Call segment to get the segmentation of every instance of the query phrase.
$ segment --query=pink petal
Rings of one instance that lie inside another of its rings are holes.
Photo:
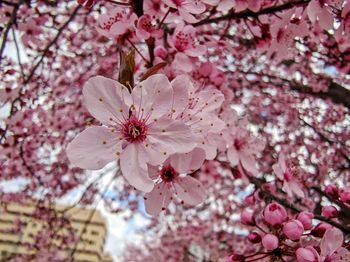
[[[207,51],[207,50],[206,46],[202,45],[199,45],[193,48],[189,49],[188,49],[184,51],[187,55],[193,57],[197,57],[202,55],[206,53]]]
[[[204,4],[200,2],[190,1],[188,1],[184,3],[183,7],[188,11],[193,14],[200,14],[204,12],[205,10],[206,9]]]
[[[227,11],[233,7],[234,7],[234,3],[233,0],[222,0],[217,8],[218,11]]]
[[[283,152],[282,152],[279,154],[278,163],[280,166],[282,171],[285,172],[287,169],[286,161],[285,156]]]
[[[148,165],[148,174],[149,176],[152,180],[156,180],[159,176],[159,171],[158,166]]]
[[[118,158],[117,152],[121,152],[121,142],[118,138],[117,134],[112,132],[111,130],[105,127],[101,126],[94,126],[86,129],[77,136],[73,141],[69,143],[66,152],[69,159],[73,164],[81,168],[95,170],[100,169],[110,162]]]
[[[149,77],[134,88],[132,92],[133,102],[136,110],[136,114],[143,118],[150,116],[148,123],[152,122],[162,116],[171,112],[171,103],[168,102],[173,100],[173,90],[168,78],[164,75],[156,74]]]
[[[339,229],[335,228],[332,228],[327,230],[322,239],[320,244],[321,252],[321,256],[324,257],[332,255],[336,250],[342,246],[343,242],[344,239],[343,234]]]
[[[97,119],[104,124],[108,125],[112,125],[113,123],[120,122],[124,118],[123,113],[126,117],[128,113],[128,108],[124,101],[125,100],[130,99],[130,95],[125,87],[116,81],[101,76],[97,76],[89,79],[85,85],[83,89],[83,94],[86,106],[91,115]]]
[[[216,134],[210,133],[208,135],[203,137],[199,142],[197,146],[198,147],[204,150],[205,154],[205,159],[208,160],[213,160],[216,156],[217,155],[218,143]],[[226,145],[225,143],[225,148],[223,151],[226,149]]]
[[[229,147],[227,151],[227,156],[230,163],[233,167],[237,166],[239,161],[239,158],[237,150],[233,147]]]
[[[173,112],[173,118],[175,118],[179,114],[187,107],[188,103],[189,96],[188,94],[192,89],[193,91],[193,85],[191,81],[187,75],[180,75],[175,78],[171,83],[174,92],[173,99],[173,103],[172,110],[176,112]]]
[[[290,181],[289,184],[291,189],[295,194],[296,195],[301,198],[304,198],[305,195],[300,186],[296,181]]]
[[[148,173],[147,165],[145,161],[143,156],[142,151],[137,144],[131,143],[125,148],[120,157],[120,164],[121,170],[123,175],[129,183],[137,189],[146,192],[150,192],[154,186],[154,182],[149,178]]]
[[[154,186],[153,190],[149,193],[145,194],[145,204],[146,212],[151,215],[156,215],[158,214],[168,206],[172,198],[173,193],[173,189],[171,185],[168,183],[164,183],[162,182]]]
[[[199,148],[195,148],[195,149],[188,153],[181,154],[177,154],[170,156],[170,163],[171,165],[175,170],[181,174],[187,173],[191,173],[195,171],[201,167],[205,159],[205,154],[204,150]]]
[[[189,72],[191,71],[193,67],[193,63],[189,57],[183,53],[176,53],[174,60],[174,66],[178,69],[183,72]]]
[[[255,165],[256,165],[255,159],[250,155],[244,153],[240,153],[239,155],[240,161],[241,162],[244,169],[248,171],[254,175],[257,175],[258,173],[258,171]]]
[[[174,182],[174,186],[177,194],[179,198],[185,202],[186,204],[193,205],[197,205],[203,202],[204,202],[206,195],[205,191],[202,185],[199,181],[195,179],[190,176],[185,176],[187,177],[180,177]]]
[[[198,22],[198,20],[186,10],[183,8],[178,8],[179,13],[182,18],[188,23],[194,23]]]
[[[279,163],[275,164],[272,166],[273,170],[276,175],[280,180],[284,180],[284,172],[283,172]]]
[[[219,108],[222,104],[225,98],[221,91],[217,90],[203,90],[205,91],[201,91],[198,95],[198,101],[193,111],[197,111],[195,112],[201,111],[202,113],[211,112]]]
[[[148,134],[148,139],[153,146],[156,147],[156,151],[163,152],[168,156],[175,153],[186,153],[192,150],[196,145],[194,136],[188,126],[182,123],[182,121],[174,120],[166,118],[162,118],[150,126]]]

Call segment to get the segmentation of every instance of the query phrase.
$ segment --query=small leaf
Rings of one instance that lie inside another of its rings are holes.
[[[152,75],[156,74],[160,69],[164,68],[167,64],[166,62],[162,62],[152,67],[145,73],[143,75],[141,78],[141,81],[145,80]]]
[[[120,64],[118,81],[122,84],[128,88],[128,89],[130,93],[134,85],[134,79],[135,59],[135,51],[133,48],[129,53],[125,54],[124,52],[120,50]]]

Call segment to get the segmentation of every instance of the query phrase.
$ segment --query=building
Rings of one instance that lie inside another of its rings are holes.
[[[63,217],[69,217],[69,227],[63,226],[55,232],[58,236],[63,235],[69,230],[74,233],[78,240],[75,244],[70,244],[65,246],[60,244],[58,239],[52,240],[50,244],[64,256],[72,258],[72,261],[81,262],[112,262],[111,256],[104,254],[104,247],[107,230],[105,221],[98,210],[75,207],[71,207],[56,205],[49,209]],[[36,235],[49,225],[44,219],[37,219],[33,218],[33,212],[37,212],[34,205],[21,205],[12,203],[5,206],[0,205],[0,261],[6,261],[19,255],[30,257],[34,257],[34,253],[41,250],[34,251],[33,248],[28,248],[28,245],[34,246]],[[18,224],[22,224],[20,234],[15,229]],[[34,261],[38,259],[27,259],[30,261]]]

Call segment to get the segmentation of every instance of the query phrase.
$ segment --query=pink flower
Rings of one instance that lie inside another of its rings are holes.
[[[34,19],[30,19],[25,23],[20,23],[18,27],[19,30],[24,32],[24,34],[22,36],[23,45],[30,46],[30,44],[39,45],[40,43],[40,39],[37,37],[43,32],[41,28]]]
[[[248,131],[240,127],[235,128],[231,128],[231,132],[227,140],[231,142],[227,150],[227,157],[230,163],[233,167],[238,166],[236,165],[241,164],[244,169],[248,171],[254,175],[258,175],[258,171],[256,167],[256,162],[253,156],[264,149],[264,143],[259,139],[250,135]]]
[[[175,56],[174,62],[179,68],[185,72],[190,72],[193,66],[192,65],[193,63],[190,58],[196,58],[204,54],[208,50],[204,45],[200,45],[196,43],[195,38],[196,40],[196,30],[193,26],[189,25],[179,24],[176,28],[173,37],[168,40],[169,45],[174,48],[177,52]]]
[[[131,95],[126,87],[113,80],[99,76],[91,78],[84,87],[83,94],[88,111],[105,126],[89,127],[81,133],[68,145],[67,152],[68,157],[73,164],[86,169],[99,169],[105,166],[109,162],[120,159],[121,172],[131,185],[140,190],[148,192],[153,189],[154,181],[148,177],[147,164],[156,165],[160,164],[172,154],[188,152],[195,147],[194,138],[189,128],[180,121],[166,117],[170,111],[173,92],[171,85],[165,75],[155,74],[133,88]]]
[[[242,224],[254,226],[255,224],[254,216],[254,212],[250,210],[249,210],[246,209],[241,212],[240,219]]]
[[[264,218],[267,223],[273,226],[276,225],[282,224],[287,218],[287,213],[284,207],[277,203],[272,203],[268,205],[267,205],[264,210]]]
[[[255,232],[251,232],[250,234],[249,232],[248,239],[249,241],[255,244],[258,243],[260,243],[262,239],[260,235],[259,234]]]
[[[335,207],[330,205],[331,206],[324,206],[322,209],[322,215],[326,217],[327,218],[336,218],[338,215],[338,211]]]
[[[202,0],[163,0],[164,3],[170,7],[174,9],[178,10],[179,14],[186,22],[190,23],[194,23],[198,21],[192,14],[200,14],[204,12],[206,8],[205,9],[205,5],[200,1]]]
[[[136,35],[141,39],[147,39],[151,37],[158,38],[162,37],[163,33],[163,32],[161,29],[157,28],[157,25],[154,19],[153,21],[152,18],[149,14],[144,14],[138,19],[137,26]]]
[[[286,162],[285,157],[283,153],[280,153],[279,156],[278,163],[273,165],[273,169],[277,177],[282,181],[283,181],[283,188],[291,198],[293,195],[293,193],[299,197],[302,198],[304,197],[304,194],[299,184],[296,180],[293,174],[293,171],[288,166]]]
[[[295,240],[299,240],[302,235],[304,231],[304,229],[303,224],[298,220],[294,219],[289,221],[283,226],[283,232],[287,238],[294,241]]]
[[[205,150],[206,154],[206,159],[213,160],[217,154],[218,139],[213,139],[214,136],[219,134],[225,127],[225,123],[217,116],[216,110],[219,109],[224,100],[223,94],[219,90],[195,88],[189,77],[185,75],[182,75],[175,78],[171,83],[174,90],[174,102],[172,117],[181,121],[191,128],[196,137],[196,141],[199,147]]]
[[[279,240],[278,240],[277,236],[276,236],[272,234],[266,234],[262,239],[262,243],[263,247],[269,251],[271,251],[277,248],[278,248],[279,244]]]
[[[130,29],[134,29],[135,25],[134,25],[137,18],[136,14],[132,13],[127,13],[126,9],[118,7],[109,12],[108,14],[102,14],[98,19],[99,26],[97,28],[98,32],[105,36],[110,37],[117,37],[124,34],[125,33]]]
[[[298,220],[302,223],[305,230],[308,230],[312,228],[312,225],[313,213],[306,211],[302,211],[299,215],[298,213],[297,220]]]
[[[201,167],[205,158],[205,154],[203,150],[198,148],[196,148],[189,153],[183,154],[176,154],[169,157],[161,166],[155,167],[149,167],[151,170],[152,176],[159,178],[153,190],[145,195],[145,200],[146,212],[151,215],[156,215],[167,207],[172,199],[174,194],[184,202],[189,205],[197,205],[201,203],[205,200],[205,192],[201,183],[197,180],[187,174],[192,173]]]
[[[297,260],[299,262],[318,262],[320,258],[319,259],[319,255],[317,252],[313,247],[309,246],[305,248],[299,248],[296,250],[296,254]]]

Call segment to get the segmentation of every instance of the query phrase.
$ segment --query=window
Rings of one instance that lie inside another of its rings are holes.
[[[92,230],[91,233],[91,235],[96,236],[100,235],[98,234],[100,233],[94,230]]]

